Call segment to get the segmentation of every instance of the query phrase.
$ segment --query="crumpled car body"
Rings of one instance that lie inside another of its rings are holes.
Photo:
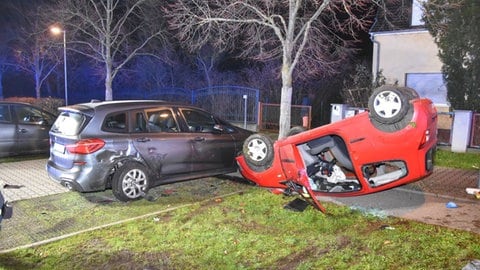
[[[433,162],[437,139],[437,112],[432,102],[428,99],[419,97],[413,89],[387,86],[377,89],[370,98],[368,110],[346,119],[303,132],[293,129],[292,135],[274,142],[261,134],[254,134],[245,141],[242,154],[236,158],[241,174],[261,187],[266,187],[287,194],[298,193],[308,200],[321,211],[325,212],[325,209],[319,201],[317,196],[358,196],[381,191],[404,185],[423,178],[431,174],[434,166]]]

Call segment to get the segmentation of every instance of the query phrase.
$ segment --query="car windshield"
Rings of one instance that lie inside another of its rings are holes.
[[[84,114],[73,112],[65,111],[60,114],[57,119],[52,126],[51,131],[55,133],[59,133],[63,135],[72,136],[78,134],[86,118]]]

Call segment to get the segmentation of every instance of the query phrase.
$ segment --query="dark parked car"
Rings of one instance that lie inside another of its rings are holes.
[[[50,157],[47,164],[47,170],[50,177],[70,189],[81,192],[99,191],[112,188],[114,194],[121,202],[140,198],[153,186],[185,180],[229,173],[237,170],[235,158],[242,148],[242,144],[251,132],[234,126],[199,108],[160,101],[108,101],[106,102],[92,102],[59,108],[60,114],[50,132],[51,142]]]
[[[48,153],[49,149],[49,131],[55,119],[55,115],[27,103],[13,102],[2,102],[0,104],[0,157],[16,155],[29,154]]]

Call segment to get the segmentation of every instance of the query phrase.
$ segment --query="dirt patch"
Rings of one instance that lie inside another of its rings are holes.
[[[286,257],[285,257],[274,264],[281,267],[276,268],[280,270],[285,270],[296,269],[305,259],[306,258],[317,258],[321,256],[330,252],[330,248],[320,248],[315,246],[311,246],[299,252],[297,252]]]
[[[456,208],[449,208],[445,205],[450,201],[446,198],[428,196],[424,205],[416,209],[402,215],[401,217],[422,222],[424,223],[438,225],[451,228],[474,232],[480,234],[480,211],[478,211],[479,204],[475,202],[461,201],[455,202]]]

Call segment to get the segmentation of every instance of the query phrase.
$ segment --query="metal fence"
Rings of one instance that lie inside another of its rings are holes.
[[[194,90],[192,93],[192,103],[208,111],[212,112],[226,120],[237,122],[245,121],[248,123],[257,123],[258,106],[259,96],[259,89],[237,86],[216,86],[214,87],[205,88]]]
[[[278,131],[279,129],[280,108],[280,104],[264,103],[259,103],[258,126],[259,130],[271,130]],[[311,106],[301,105],[291,105],[291,126],[303,126],[303,121],[302,117],[305,110],[309,119],[307,128],[309,129],[311,126]]]
[[[148,92],[143,92],[134,90],[117,93],[114,98],[117,100],[134,99],[146,99],[163,100],[194,105],[204,109],[217,115],[228,121],[234,122],[257,123],[259,93],[258,89],[246,87],[226,85],[227,86],[216,86],[193,90],[181,88],[163,88],[156,91]]]
[[[164,88],[158,91],[153,92],[146,95],[145,99],[151,99],[162,100],[178,102],[178,103],[193,104],[192,98],[193,96],[193,90],[181,88],[175,88],[171,87],[173,88]]]

